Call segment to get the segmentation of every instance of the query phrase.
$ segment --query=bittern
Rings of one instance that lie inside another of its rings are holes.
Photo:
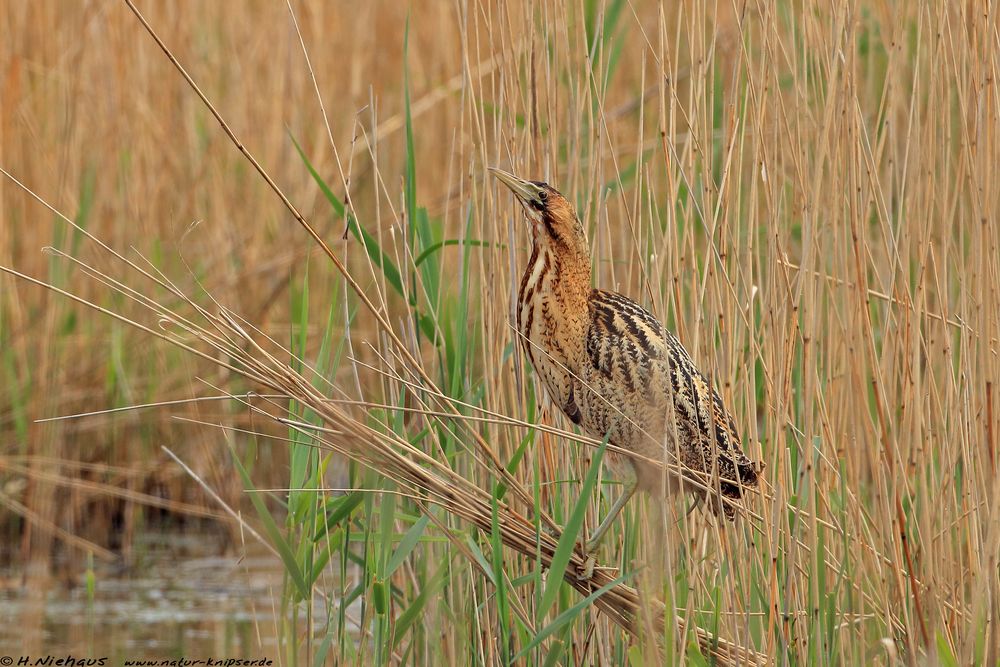
[[[497,168],[490,171],[511,190],[521,204],[531,228],[532,251],[520,283],[516,308],[516,325],[523,349],[553,402],[586,433],[630,453],[626,455],[610,453],[610,462],[623,478],[624,490],[585,547],[590,554],[637,489],[663,499],[681,490],[693,493],[699,501],[707,498],[716,516],[735,517],[734,502],[756,485],[763,466],[750,460],[743,452],[735,422],[718,395],[677,338],[648,311],[627,296],[591,287],[591,255],[584,227],[569,200],[545,182],[524,180]]]

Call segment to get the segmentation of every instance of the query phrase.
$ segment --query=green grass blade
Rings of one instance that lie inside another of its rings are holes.
[[[334,527],[351,514],[364,500],[364,492],[359,491],[355,491],[348,494],[330,500],[327,504],[327,509],[326,528],[316,535],[315,539],[320,539],[322,534]]]
[[[452,246],[466,246],[490,248],[494,247],[501,250],[506,248],[504,244],[493,244],[487,241],[471,239],[447,239],[430,244],[417,258],[414,263],[415,267],[419,267],[435,253],[445,247]]]
[[[312,664],[317,665],[322,665],[326,664],[326,658],[328,654],[334,638],[334,634],[332,631],[332,623],[328,624],[328,628],[323,639],[315,652],[314,659]]]
[[[486,576],[493,585],[497,585],[497,579],[492,567],[480,548],[471,535],[467,535],[466,543],[470,549],[474,558],[480,566]]]
[[[562,533],[551,564],[546,585],[538,609],[537,616],[540,620],[545,617],[554,603],[563,584],[563,578],[583,524],[588,503],[597,482],[608,441],[607,435],[597,450],[583,483],[580,488],[580,493]]]
[[[407,532],[400,541],[395,551],[392,555],[387,563],[385,571],[385,578],[390,577],[412,552],[418,543],[424,532],[429,521],[429,517],[425,515],[420,518]]]
[[[619,584],[631,577],[633,573],[626,573],[593,592],[558,616],[546,626],[511,660],[510,664],[518,663],[521,659],[547,638],[574,620],[589,606],[601,596]]]
[[[341,217],[345,217],[347,213],[345,205],[332,191],[314,167],[295,138],[290,135],[290,138],[301,159],[324,195],[333,208],[336,214]]]
[[[527,447],[529,443],[534,442],[534,436],[532,431],[529,431],[522,439],[518,447],[515,451],[506,467],[507,471],[512,474],[516,471],[526,452]],[[493,494],[498,500],[502,500],[508,489],[507,483],[499,481],[495,483]]]
[[[554,667],[557,665],[565,650],[565,642],[561,640],[555,640],[547,653],[542,667]]]
[[[392,288],[400,295],[404,295],[400,272],[390,257],[383,251],[375,238],[347,211],[343,203],[332,191],[315,169],[297,142],[292,138],[293,144],[306,167],[324,195],[339,216],[346,217],[349,230],[364,246],[372,264],[381,271]]]
[[[437,595],[447,581],[446,576],[449,570],[448,564],[446,561],[422,588],[420,592],[409,606],[396,618],[392,646],[392,650],[395,651],[399,643],[406,635],[410,628],[418,619],[422,619],[422,613],[428,600]]]
[[[950,646],[944,635],[938,632],[935,638],[936,652],[936,657],[944,667],[958,667],[960,662],[952,651]]]
[[[407,220],[411,230],[415,229],[417,222],[416,187],[416,173],[413,126],[412,119],[410,94],[408,61],[409,19],[408,15],[404,32],[403,55],[404,105],[406,152],[406,170],[404,182]]]
[[[491,499],[491,531],[490,538],[492,551],[494,570],[498,575],[495,583],[496,617],[499,624],[497,635],[499,639],[500,659],[505,663],[509,655],[508,640],[510,633],[508,618],[509,607],[507,583],[504,577],[503,549],[500,531],[500,523],[498,515],[499,509],[499,502],[495,493]]]
[[[247,490],[251,491],[250,498],[263,524],[264,529],[282,561],[301,598],[308,599],[310,594],[310,588],[306,583],[293,552],[263,501],[261,494],[255,492],[255,487],[247,471],[233,451],[232,458]]]

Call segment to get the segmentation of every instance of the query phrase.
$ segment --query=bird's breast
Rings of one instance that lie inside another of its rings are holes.
[[[535,248],[523,274],[517,304],[517,331],[525,353],[553,401],[572,418],[572,379],[578,364],[576,348],[580,345],[582,335],[577,324],[580,319],[559,291],[559,260],[544,248]]]

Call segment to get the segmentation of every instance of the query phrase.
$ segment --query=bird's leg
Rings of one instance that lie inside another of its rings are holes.
[[[624,482],[624,487],[623,492],[616,500],[609,511],[587,543],[585,548],[588,554],[595,551],[609,528],[628,502],[634,495],[637,489],[638,481],[634,472]]]
[[[623,492],[613,504],[610,510],[585,546],[587,557],[584,567],[579,579],[585,581],[591,579],[596,563],[596,559],[593,554],[612,524],[629,500],[634,496],[638,486],[638,480],[634,470],[629,466],[629,473],[624,482]]]

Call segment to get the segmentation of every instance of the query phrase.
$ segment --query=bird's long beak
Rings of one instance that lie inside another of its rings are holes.
[[[539,187],[529,181],[520,178],[508,172],[494,168],[489,168],[489,171],[509,188],[522,203],[526,205],[538,197]]]

